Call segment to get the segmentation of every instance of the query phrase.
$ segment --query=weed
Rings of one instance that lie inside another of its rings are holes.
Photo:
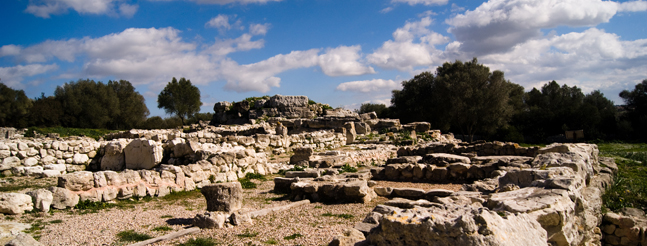
[[[147,240],[153,238],[149,235],[135,232],[134,230],[129,230],[125,231],[122,231],[117,234],[117,238],[118,237],[120,241],[134,242]]]
[[[251,181],[247,178],[241,178],[237,180],[240,182],[243,189],[255,189],[257,186],[257,184]]]
[[[607,144],[600,144],[599,147],[601,155],[614,158],[618,167],[618,172],[614,180],[614,184],[602,195],[602,198],[605,210],[616,211],[622,208],[628,207],[638,208],[643,210],[647,208],[647,144],[626,144],[611,143]]]
[[[252,180],[250,179],[255,179],[263,181],[265,181],[267,180],[265,176],[257,173],[247,173],[245,176],[245,178],[249,179]]]
[[[59,219],[55,220],[49,221],[50,224],[56,224],[64,222],[63,221]]]
[[[329,217],[335,217],[347,219],[352,219],[354,216],[350,214],[335,214],[328,212],[323,214],[322,215],[322,216]]]
[[[286,172],[291,171],[304,171],[305,169],[305,167],[301,166],[297,166],[295,165],[294,167],[286,170],[281,170],[277,173],[280,175],[285,175]]]
[[[322,208],[322,206],[318,206],[318,205],[313,208]]]
[[[276,239],[272,238],[269,239],[263,243],[267,244],[274,245],[278,244],[278,241]]]
[[[236,235],[240,238],[249,238],[256,237],[258,234],[258,232],[251,232],[248,230],[247,230],[242,234],[238,234]]]
[[[357,168],[353,167],[351,167],[347,162],[345,165],[341,167],[340,172],[340,173],[349,172],[353,173],[358,171]]]
[[[285,240],[291,240],[295,239],[299,237],[303,237],[304,236],[298,233],[295,233],[289,236],[284,237]]]
[[[174,229],[168,226],[159,226],[154,228],[153,227],[152,231],[171,231]]]
[[[214,176],[213,174],[209,176],[209,179],[210,183],[215,183],[215,178],[216,180],[215,174]]]
[[[214,239],[210,238],[197,238],[193,239],[190,239],[188,240],[184,243],[176,244],[179,246],[214,246],[218,244]]]
[[[169,215],[164,215],[159,218],[172,218],[175,216]]]

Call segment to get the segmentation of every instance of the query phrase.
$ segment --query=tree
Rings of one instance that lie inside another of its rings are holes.
[[[640,83],[635,86],[634,90],[630,91],[624,89],[619,95],[624,101],[626,105],[627,111],[625,114],[624,118],[630,122],[636,134],[643,140],[647,139],[647,130],[644,128],[647,124],[647,78]]]
[[[44,93],[42,93],[40,98],[37,98],[33,101],[33,105],[30,111],[29,116],[29,125],[32,126],[48,127],[59,126],[64,113],[61,103],[53,96],[45,97]]]
[[[129,81],[123,80],[117,81],[109,81],[107,85],[109,87],[114,91],[119,101],[119,109],[113,116],[111,121],[109,124],[111,129],[131,129],[136,127],[146,120],[146,118],[149,114],[149,110],[146,106],[144,97],[138,93]]]
[[[436,103],[432,94],[435,81],[435,76],[429,72],[424,72],[415,76],[411,80],[402,82],[402,90],[393,90],[392,92],[391,105],[390,110],[393,116],[399,119],[404,123],[408,123],[416,121],[425,121],[430,122],[432,126],[443,131],[449,130],[449,124],[436,116],[441,113],[433,111],[437,111],[442,110],[442,107],[433,107],[441,102]]]
[[[389,108],[385,107],[387,106],[383,104],[363,103],[357,111],[358,114],[362,114],[366,113],[375,112],[378,118],[389,118]]]
[[[514,103],[510,101],[511,92],[516,88],[521,87],[506,80],[502,71],[490,72],[489,68],[481,64],[480,65],[475,57],[471,62],[464,63],[460,61],[452,63],[447,62],[437,68],[435,89],[433,94],[440,106],[448,109],[447,115],[453,128],[457,127],[463,134],[469,135],[471,141],[476,133],[492,134],[499,128],[507,125],[514,111]]]
[[[27,116],[32,105],[32,101],[26,96],[23,90],[15,90],[6,86],[2,83],[0,83],[0,126],[26,127],[28,122]]]
[[[66,127],[89,128],[94,128],[103,129],[107,128],[112,121],[113,117],[119,113],[119,100],[112,88],[107,86],[100,82],[96,82],[88,79],[66,83],[62,86],[58,86],[55,91],[55,97],[61,104],[64,113],[60,123]]]
[[[190,118],[194,114],[200,111],[200,107],[202,104],[200,100],[200,93],[199,89],[191,84],[190,79],[189,81],[182,77],[178,82],[174,76],[171,82],[168,83],[158,97],[158,108],[163,108],[167,114],[174,114],[181,119],[182,124],[185,125],[185,119]]]

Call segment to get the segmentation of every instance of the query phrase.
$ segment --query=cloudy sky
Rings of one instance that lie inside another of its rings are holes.
[[[552,0],[177,0],[5,0],[0,3],[0,81],[15,89],[23,89],[30,98],[52,94],[56,87],[67,82],[88,78],[101,81],[124,79],[130,81],[145,98],[152,115],[164,116],[164,112],[157,108],[156,97],[172,77],[186,77],[201,89],[203,103],[202,112],[212,112],[213,103],[220,101],[238,101],[251,96],[274,95],[306,95],[316,101],[353,109],[366,102],[389,104],[391,90],[401,88],[401,82],[423,71],[432,71],[446,61],[477,59],[491,68],[504,71],[507,79],[530,90],[552,80],[581,88],[586,92],[598,89],[617,104],[623,103],[617,94],[647,78],[647,1]]]

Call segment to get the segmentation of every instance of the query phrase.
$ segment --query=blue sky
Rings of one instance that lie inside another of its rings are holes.
[[[274,95],[305,95],[316,101],[352,109],[365,102],[389,104],[392,89],[401,89],[400,82],[424,71],[432,71],[443,62],[476,58],[490,68],[504,71],[507,79],[530,90],[551,81],[580,87],[586,93],[598,89],[617,104],[623,103],[617,94],[647,78],[647,1],[553,0],[344,0],[8,0],[0,2],[0,15],[3,23],[0,28],[0,81],[15,89],[23,89],[30,98],[53,94],[56,87],[67,82],[88,78],[100,81],[123,79],[130,81],[145,98],[152,116],[164,116],[164,111],[157,108],[156,97],[172,77],[186,77],[201,89],[203,112],[212,112],[213,103],[220,101],[238,101],[251,96]]]

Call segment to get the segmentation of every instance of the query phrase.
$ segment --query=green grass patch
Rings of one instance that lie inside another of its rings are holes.
[[[347,162],[345,165],[341,167],[340,172],[340,173],[351,172],[349,173],[354,173],[358,171],[357,168],[350,166]]]
[[[255,179],[263,181],[265,181],[267,180],[265,176],[257,173],[247,173],[245,176],[245,178],[249,179],[252,180],[250,179]]]
[[[169,215],[164,215],[159,218],[164,218],[162,219],[167,218],[172,218],[175,216]]]
[[[598,145],[600,151],[600,155],[614,158],[618,167],[618,173],[614,180],[614,184],[606,190],[602,197],[604,208],[611,211],[616,211],[622,208],[629,207],[636,208],[644,210],[647,209],[647,144],[602,143]]]
[[[285,240],[293,240],[299,237],[303,237],[304,236],[298,233],[295,233],[289,236],[284,237]]]
[[[210,238],[197,238],[193,239],[190,239],[188,240],[184,243],[176,244],[179,246],[214,246],[218,244],[214,239]]]
[[[249,238],[256,237],[258,234],[258,232],[254,232],[247,230],[245,232],[241,234],[237,234],[238,237],[241,238]]]
[[[174,229],[168,226],[159,226],[154,228],[153,227],[152,231],[171,231]]]
[[[122,231],[117,234],[117,238],[118,237],[120,241],[131,242],[135,242],[147,240],[153,238],[149,235],[135,232],[134,230],[128,230],[126,231]]]
[[[255,189],[257,186],[257,184],[256,184],[249,179],[247,178],[241,178],[237,180],[240,182],[243,189]]]
[[[335,214],[328,212],[323,214],[322,215],[322,216],[329,217],[334,217],[347,219],[351,219],[355,216],[348,214]]]
[[[26,132],[25,137],[34,137],[33,131],[46,136],[49,133],[58,133],[60,137],[79,136],[84,136],[93,138],[97,140],[105,135],[109,133],[118,132],[117,130],[97,129],[70,128],[60,127],[48,127],[44,128],[38,127],[30,127]]]
[[[200,189],[193,189],[195,190],[187,191],[171,192],[171,193],[165,196],[158,198],[164,201],[174,202],[175,201],[183,201],[189,199],[197,199],[203,197],[202,193],[201,193]]]
[[[50,224],[58,224],[63,222],[63,220],[58,219],[56,220],[49,221]]]
[[[269,239],[264,242],[266,244],[274,245],[278,244],[278,241],[276,239],[272,238]]]

